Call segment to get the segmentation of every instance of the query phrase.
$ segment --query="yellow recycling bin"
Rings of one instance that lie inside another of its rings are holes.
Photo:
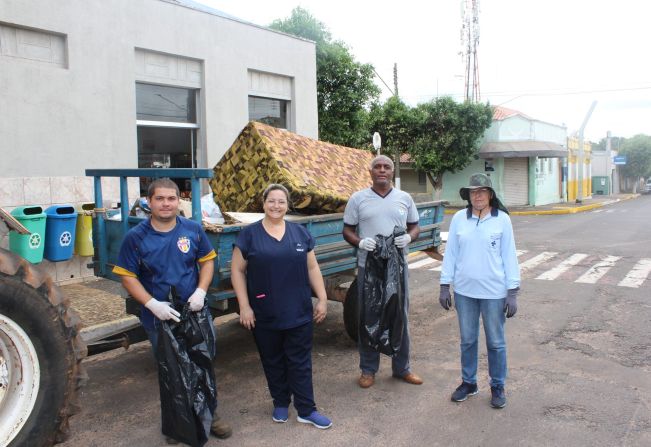
[[[75,253],[76,255],[84,257],[93,256],[94,252],[92,233],[92,213],[95,207],[94,203],[86,203],[79,206],[78,215],[76,226]]]

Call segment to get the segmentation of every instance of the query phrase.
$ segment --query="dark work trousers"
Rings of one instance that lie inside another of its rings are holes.
[[[410,338],[408,321],[409,303],[409,295],[408,288],[409,272],[406,264],[404,270],[404,288],[403,292],[404,302],[404,329],[402,341],[400,349],[392,358],[392,374],[398,377],[402,377],[410,373]],[[372,375],[378,372],[380,361],[380,353],[367,346],[363,345],[358,338],[358,347],[360,358],[360,368],[363,374]],[[363,305],[363,287],[364,283],[365,267],[358,266],[358,270],[357,279],[359,308],[360,313]],[[359,332],[361,333],[361,327]]]
[[[294,399],[294,404],[299,416],[306,417],[316,410],[314,398],[312,379],[312,361],[311,356],[313,332],[313,321],[297,327],[284,330],[264,329],[257,326],[252,330],[260,356],[270,392],[275,407],[289,407],[292,394]]]

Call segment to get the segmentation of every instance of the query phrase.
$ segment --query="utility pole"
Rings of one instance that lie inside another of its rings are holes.
[[[612,169],[613,171],[612,164],[613,163],[612,156],[612,143],[611,138],[612,140],[611,132],[607,130],[606,145],[606,171],[608,175],[609,183],[609,195],[613,194],[613,176]]]
[[[579,130],[579,158],[577,162],[578,166],[578,192],[576,200],[576,203],[581,203],[583,199],[584,195],[583,183],[585,163],[584,158],[584,131],[590,118],[592,113],[597,105],[597,101],[593,101],[588,112],[585,117],[582,125]]]
[[[461,34],[462,50],[465,66],[465,82],[464,101],[479,102],[480,98],[479,72],[478,61],[478,50],[480,29],[479,24],[479,0],[462,0],[462,25]]]
[[[394,155],[395,175],[395,187],[399,190],[401,189],[400,172],[400,159],[402,150],[398,147],[393,147],[396,152]],[[394,63],[394,94],[397,99],[399,97],[398,92],[398,78],[397,63]]]

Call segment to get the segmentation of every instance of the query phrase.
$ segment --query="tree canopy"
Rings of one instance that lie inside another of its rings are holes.
[[[423,118],[416,143],[410,151],[411,158],[417,168],[427,173],[437,188],[442,187],[442,176],[444,172],[454,173],[466,167],[477,154],[481,140],[485,132],[491,126],[493,111],[489,104],[474,103],[469,101],[459,103],[448,97],[442,97],[418,105],[417,109]]]
[[[382,152],[390,156],[394,156],[398,153],[408,153],[409,149],[414,145],[419,131],[420,121],[419,117],[415,109],[407,105],[396,96],[392,96],[386,100],[383,104],[375,103],[371,108],[369,115],[369,126],[370,132],[377,132],[381,135],[382,141]]]
[[[270,28],[315,41],[316,45],[317,96],[319,120],[319,139],[337,144],[355,147],[362,147],[369,141],[368,122],[368,108],[378,97],[380,90],[374,82],[372,65],[357,62],[345,43],[332,40],[332,36],[326,26],[315,18],[304,8],[296,7],[288,18],[275,20],[270,26]]]
[[[622,137],[613,136],[611,139],[611,150],[618,150],[626,139]],[[592,151],[605,151],[607,143],[607,138],[603,137],[598,143],[592,143]]]
[[[488,104],[480,104],[469,102],[458,103],[449,97],[438,98],[411,108],[393,96],[382,105],[372,108],[370,116],[371,131],[379,131],[384,141],[383,146],[387,152],[394,154],[398,151],[409,154],[412,161],[417,169],[425,172],[435,188],[440,189],[442,185],[442,176],[444,172],[456,172],[467,166],[477,154],[481,139],[492,122],[492,107]]]
[[[627,159],[626,165],[622,166],[622,172],[627,176],[637,179],[640,177],[651,178],[651,136],[640,134],[625,140],[619,152],[620,155],[625,155]]]

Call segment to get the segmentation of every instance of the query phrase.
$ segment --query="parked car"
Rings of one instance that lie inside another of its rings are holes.
[[[651,179],[648,179],[645,184],[641,191],[642,194],[647,194],[651,193]]]

